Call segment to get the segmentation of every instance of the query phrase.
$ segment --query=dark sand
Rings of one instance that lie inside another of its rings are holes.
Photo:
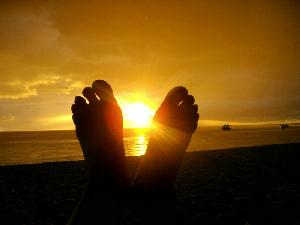
[[[293,225],[300,224],[300,144],[284,144],[267,146],[242,148],[229,150],[223,150],[187,153],[183,162],[176,187],[178,214],[184,218],[185,224],[199,224],[203,225],[218,224],[235,224],[266,225],[270,224]],[[74,162],[59,162],[27,165],[7,166],[0,167],[0,224],[31,225],[62,225],[66,223],[78,201],[85,186],[85,180],[83,168],[83,162],[78,161]],[[141,157],[128,157],[129,170],[134,171]],[[123,224],[135,224],[134,221],[127,221]]]

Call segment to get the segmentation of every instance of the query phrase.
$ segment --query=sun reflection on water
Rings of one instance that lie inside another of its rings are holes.
[[[138,136],[135,141],[133,151],[134,149],[134,155],[143,155],[145,153],[148,141],[145,136]]]
[[[143,155],[146,151],[147,145],[149,140],[149,136],[147,132],[136,132],[135,135],[127,137],[124,137],[124,144],[126,155],[127,156],[138,156]]]

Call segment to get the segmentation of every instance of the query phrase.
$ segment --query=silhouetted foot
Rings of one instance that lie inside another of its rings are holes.
[[[73,118],[76,128],[76,134],[79,140],[85,159],[86,163],[91,179],[95,179],[106,185],[122,185],[126,180],[126,172],[125,155],[123,143],[123,120],[121,110],[115,98],[114,98],[112,89],[108,83],[102,80],[98,80],[93,83],[92,87],[88,87],[84,88],[83,93],[84,98],[79,96],[75,96],[75,104],[72,105]],[[88,104],[86,101],[87,98]]]
[[[198,106],[194,104],[195,101],[193,96],[189,95],[187,89],[183,87],[174,87],[168,94],[154,116],[153,125],[147,150],[140,167],[138,170],[135,183],[136,187],[149,190],[169,190],[173,187],[180,164],[191,139],[192,135],[197,128],[197,124],[199,117],[198,110]]]
[[[75,104],[72,105],[73,118],[76,128],[76,134],[78,138],[84,155],[89,177],[89,183],[77,209],[74,212],[68,224],[73,225],[88,225],[101,224],[114,225],[119,224],[121,207],[123,195],[123,191],[127,184],[125,153],[123,143],[123,121],[121,109],[113,95],[112,89],[108,83],[102,80],[98,80],[93,83],[92,87],[88,87],[84,88],[83,93],[84,98],[79,96],[75,97]]]
[[[198,106],[194,104],[194,96],[188,95],[188,91],[183,87],[176,87],[169,92],[154,116],[153,125],[146,153],[137,172],[136,178],[134,186],[136,191],[135,199],[137,204],[136,211],[140,214],[143,224],[179,224],[175,208],[175,194],[173,189],[177,174],[181,161],[191,139],[192,135],[196,129],[199,117],[198,110]]]

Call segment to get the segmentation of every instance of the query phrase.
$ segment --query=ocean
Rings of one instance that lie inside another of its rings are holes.
[[[83,160],[83,156],[74,131],[43,131],[21,132],[0,132],[0,165],[27,164],[58,161]],[[200,151],[241,147],[267,145],[272,144],[295,143],[300,143],[300,126],[292,126],[284,130],[275,125],[273,126],[233,126],[231,131],[221,131],[220,127],[199,127],[193,136],[187,151]],[[149,138],[149,132],[142,130],[124,129],[124,143],[127,156],[135,156],[144,154]]]

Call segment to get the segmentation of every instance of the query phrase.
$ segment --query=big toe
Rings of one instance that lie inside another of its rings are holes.
[[[164,103],[168,104],[169,105],[174,105],[178,106],[179,103],[188,95],[188,91],[185,87],[179,86],[170,90],[167,95],[164,101]]]
[[[111,128],[111,129],[118,130],[122,125],[122,112],[113,94],[113,91],[111,87],[106,81],[102,80],[95,80],[92,85],[92,87],[96,94],[100,100],[100,105],[103,111],[105,120],[104,123],[109,123]]]
[[[182,102],[185,98],[187,95],[188,97],[188,92],[186,88],[181,86],[179,86],[170,90],[165,98],[163,102],[159,108],[156,114],[155,119],[161,122],[168,123],[168,121],[172,120],[172,117],[176,116],[176,112],[181,101]]]
[[[113,90],[112,88],[106,81],[102,80],[95,80],[92,85],[92,87],[96,94],[99,98],[101,101],[105,102],[112,103],[116,101],[113,94]]]

